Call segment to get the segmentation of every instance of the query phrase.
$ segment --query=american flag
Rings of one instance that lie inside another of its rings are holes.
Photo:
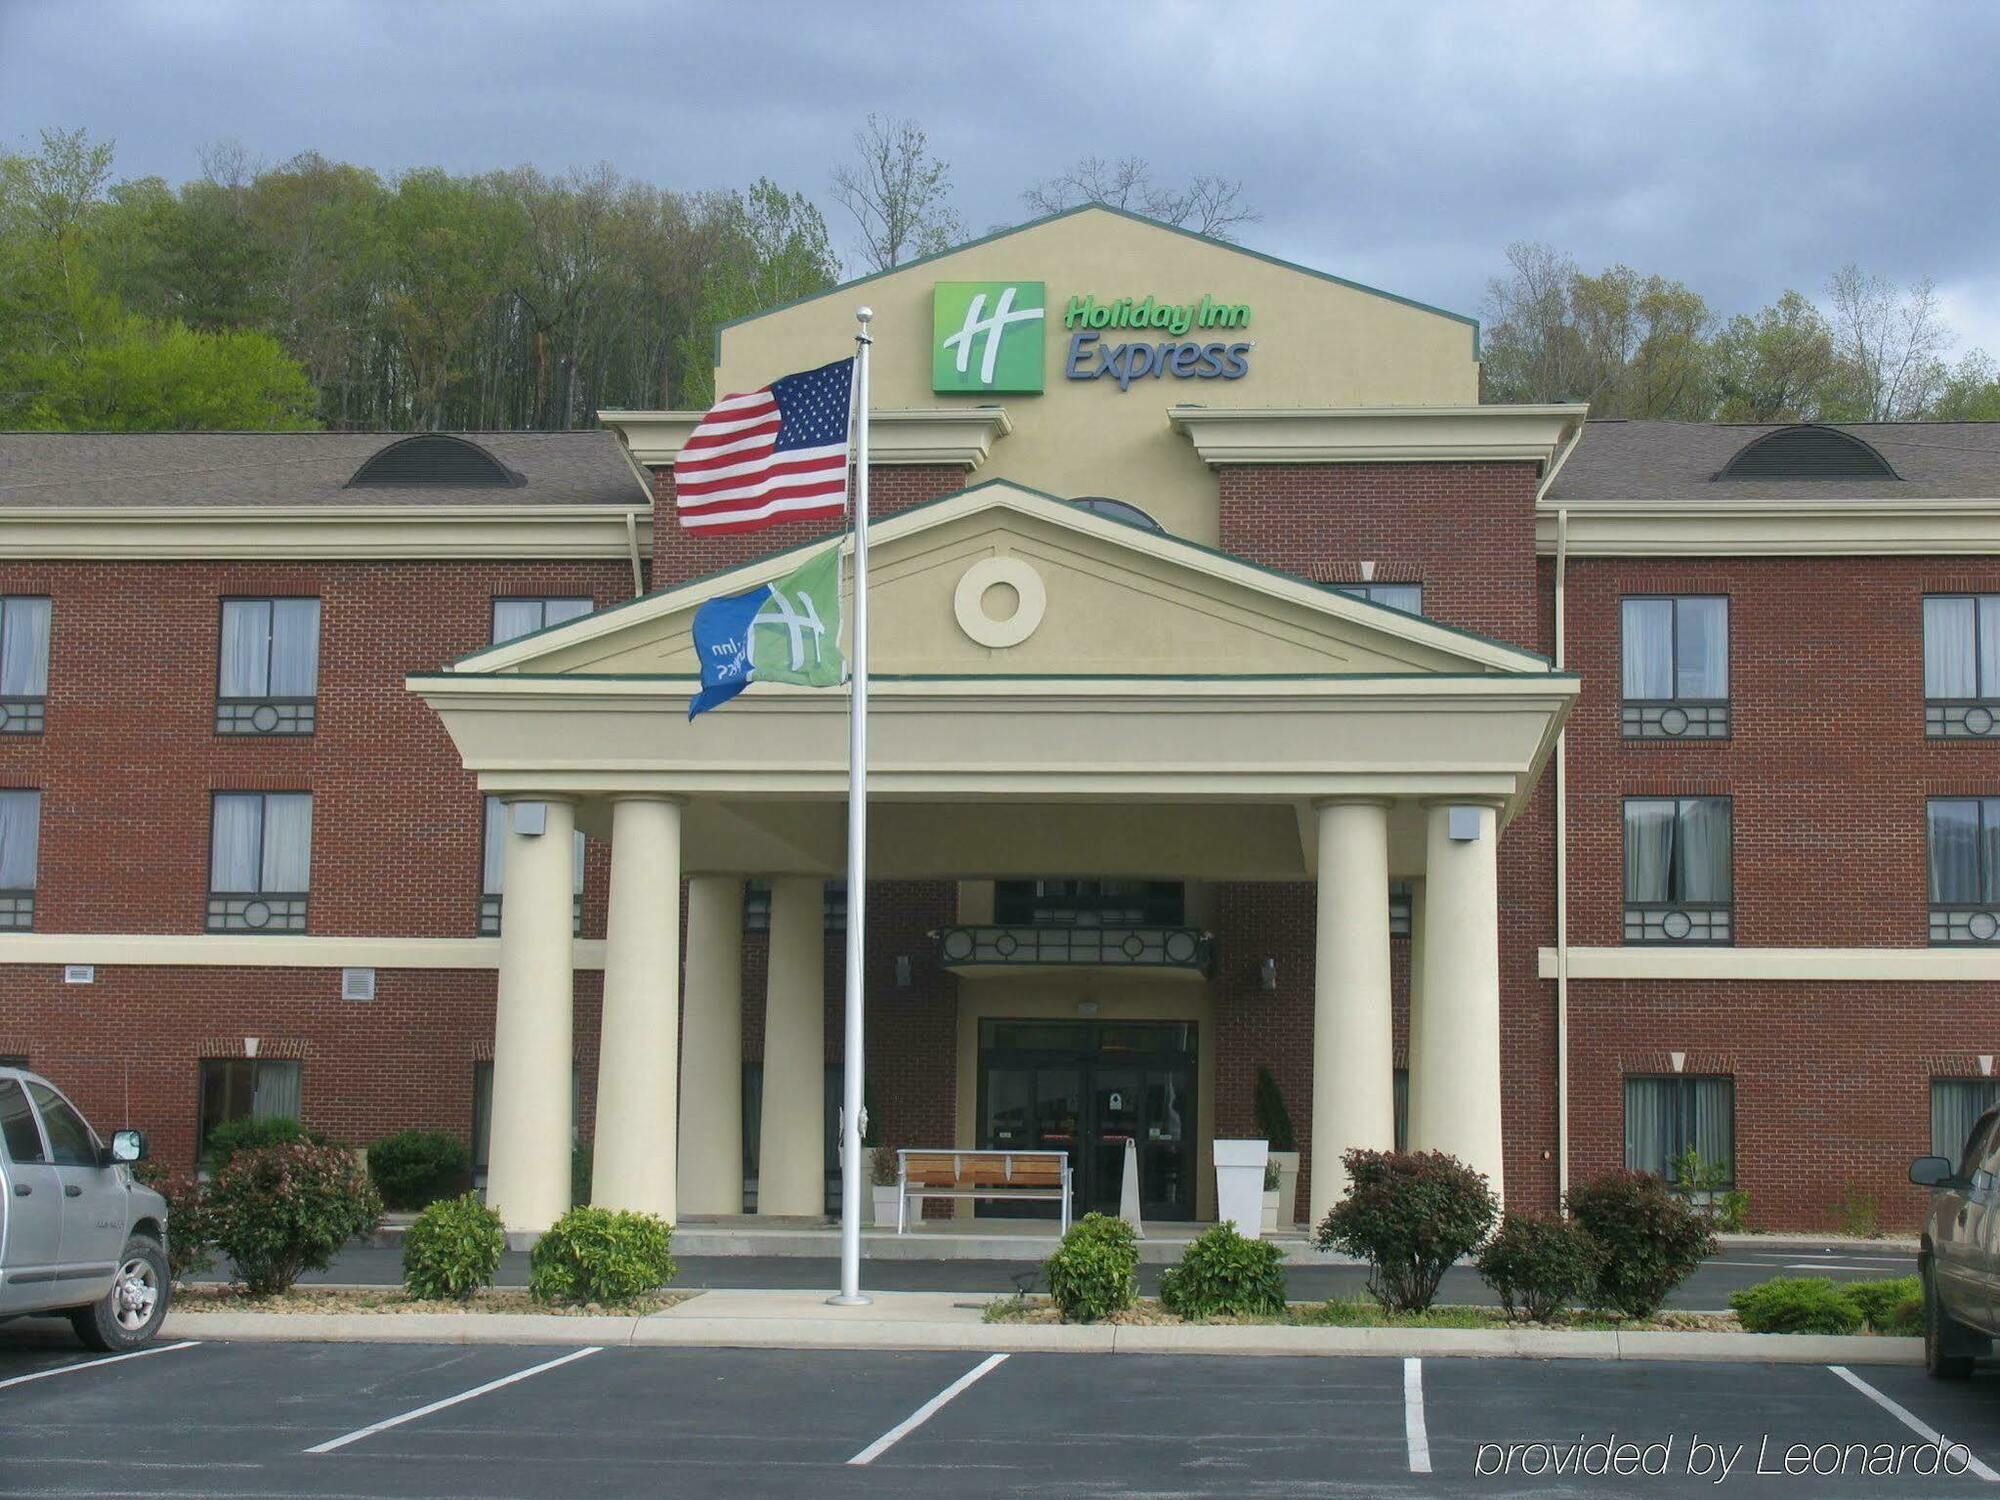
[[[745,532],[792,520],[836,519],[844,514],[846,501],[850,399],[854,359],[850,357],[809,371],[787,375],[756,391],[722,397],[702,418],[673,464],[677,511],[683,528],[708,535]]]

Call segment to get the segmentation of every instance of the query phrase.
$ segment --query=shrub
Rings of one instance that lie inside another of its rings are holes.
[[[218,1124],[209,1131],[205,1151],[205,1159],[211,1173],[219,1173],[238,1153],[303,1141],[319,1145],[330,1144],[324,1132],[307,1130],[298,1120],[283,1115],[264,1118],[243,1118]]]
[[[1488,1233],[1498,1206],[1484,1176],[1444,1153],[1381,1152],[1353,1149],[1343,1157],[1351,1189],[1318,1226],[1315,1242],[1323,1249],[1339,1249],[1365,1259],[1371,1267],[1367,1290],[1386,1308],[1416,1312],[1430,1306],[1444,1272],[1461,1256],[1473,1250]]]
[[[629,1304],[667,1284],[678,1272],[670,1250],[673,1227],[655,1215],[580,1205],[570,1210],[543,1234],[530,1255],[530,1292],[537,1301],[573,1304]]]
[[[170,1281],[181,1283],[212,1268],[213,1222],[207,1199],[207,1184],[196,1176],[171,1174],[153,1161],[143,1161],[133,1168],[134,1177],[160,1194],[168,1203],[167,1250]]]
[[[340,1147],[297,1141],[237,1152],[206,1188],[214,1244],[231,1260],[236,1275],[256,1297],[285,1291],[306,1270],[325,1270],[335,1252],[351,1238],[372,1230],[382,1214],[379,1197],[353,1153]]]
[[[1843,1234],[1857,1238],[1872,1239],[1880,1236],[1879,1211],[1875,1197],[1851,1181],[1843,1186],[1833,1205],[1833,1212]]]
[[[1662,1180],[1649,1174],[1616,1170],[1572,1190],[1568,1200],[1569,1212],[1597,1244],[1600,1254],[1592,1305],[1617,1310],[1636,1320],[1652,1316],[1675,1288],[1716,1249],[1713,1233],[1701,1215],[1671,1193]]]
[[[1860,1312],[1868,1327],[1878,1334],[1921,1335],[1923,1328],[1923,1304],[1921,1282],[1917,1275],[1845,1284],[1842,1289]]]
[[[1271,1151],[1293,1152],[1297,1150],[1295,1131],[1281,1092],[1269,1068],[1259,1065],[1254,1092],[1254,1106],[1257,1128],[1266,1140]]]
[[[1691,1145],[1670,1163],[1668,1177],[1671,1189],[1684,1198],[1715,1227],[1725,1232],[1738,1233],[1744,1230],[1749,1204],[1748,1192],[1727,1186],[1731,1173],[1727,1160],[1709,1160]]]
[[[1166,1310],[1184,1318],[1279,1315],[1286,1309],[1286,1281],[1282,1263],[1284,1252],[1272,1243],[1244,1238],[1230,1222],[1224,1222],[1191,1241],[1179,1263],[1163,1272],[1159,1297]]]
[[[469,1301],[479,1289],[493,1283],[505,1245],[504,1225],[499,1213],[485,1206],[474,1192],[440,1200],[427,1205],[405,1233],[402,1258],[404,1282],[412,1298]]]
[[[1864,1317],[1850,1295],[1827,1277],[1778,1277],[1731,1293],[1728,1300],[1746,1330],[1755,1333],[1798,1333],[1849,1334],[1859,1331]]]
[[[1740,1188],[1723,1190],[1713,1199],[1712,1218],[1716,1228],[1724,1232],[1739,1234],[1746,1231],[1750,1200],[1749,1191]]]
[[[1562,1218],[1510,1212],[1503,1215],[1497,1234],[1479,1255],[1478,1268],[1482,1277],[1496,1291],[1510,1316],[1518,1313],[1533,1321],[1545,1321],[1570,1301],[1590,1295],[1598,1272],[1599,1248],[1580,1225]]]
[[[394,1134],[372,1145],[367,1152],[368,1170],[386,1207],[399,1210],[422,1209],[439,1200],[464,1191],[470,1183],[470,1156],[464,1144],[454,1135],[444,1132],[411,1129]]]
[[[896,1149],[886,1144],[876,1144],[871,1151],[871,1178],[873,1186],[895,1186],[899,1179],[899,1164]]]
[[[1136,1298],[1138,1256],[1133,1226],[1121,1219],[1090,1212],[1071,1226],[1055,1253],[1045,1262],[1044,1273],[1053,1300],[1064,1322],[1094,1322],[1129,1308]]]

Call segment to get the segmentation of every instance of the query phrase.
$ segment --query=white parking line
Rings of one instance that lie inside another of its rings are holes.
[[[930,1399],[899,1424],[892,1428],[847,1461],[849,1466],[866,1466],[926,1421],[945,1405],[1008,1358],[1007,1354],[997,1353],[990,1356]]]
[[[30,1373],[0,1380],[0,1389],[143,1357],[197,1347],[200,1341],[184,1341],[167,1345],[159,1345],[131,1352]]]
[[[1412,1473],[1429,1474],[1432,1469],[1427,1433],[1422,1378],[1421,1359],[1412,1357],[1404,1360],[1404,1405],[1409,1468]]]
[[[1829,1365],[1831,1372],[1867,1397],[1910,1429],[1942,1449],[1951,1445],[1943,1435],[1923,1422],[1902,1406],[1842,1366]],[[1986,1482],[2000,1482],[2000,1474],[1973,1455],[1966,1445],[1958,1444],[1965,1452],[1969,1461],[1968,1470]]]
[[[601,1346],[590,1346],[393,1417],[377,1422],[304,1450],[306,1454],[326,1454],[374,1434],[399,1426],[602,1351]]]

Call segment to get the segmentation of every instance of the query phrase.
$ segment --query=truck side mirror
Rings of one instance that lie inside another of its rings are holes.
[[[1955,1180],[1954,1165],[1949,1158],[1938,1156],[1921,1156],[1913,1161],[1909,1170],[1910,1181],[1920,1186],[1933,1187],[1943,1186]]]
[[[116,1164],[131,1164],[145,1159],[148,1155],[148,1145],[144,1132],[134,1129],[126,1129],[115,1132],[110,1147],[110,1160]]]

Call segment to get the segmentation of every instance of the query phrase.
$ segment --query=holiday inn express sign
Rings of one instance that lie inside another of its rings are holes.
[[[1175,303],[1151,294],[1100,299],[1095,294],[1071,295],[1059,311],[1068,340],[1063,372],[1071,381],[1113,380],[1122,392],[1140,379],[1240,379],[1248,373],[1251,341],[1213,336],[1247,328],[1252,312],[1247,304],[1221,302],[1207,293],[1192,303]],[[934,289],[932,390],[939,393],[1040,393],[1044,388],[1046,327],[1052,315],[1043,281],[1013,282],[939,282]]]

